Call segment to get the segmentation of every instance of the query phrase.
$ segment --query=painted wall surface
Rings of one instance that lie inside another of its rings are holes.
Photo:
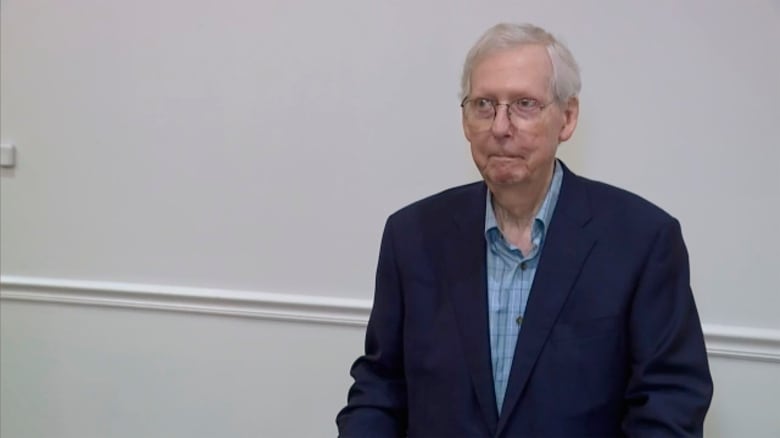
[[[568,42],[583,68],[582,119],[573,141],[562,146],[561,155],[577,172],[634,190],[679,217],[690,248],[695,291],[705,322],[779,327],[780,294],[773,293],[774,267],[779,264],[780,233],[769,232],[780,219],[780,157],[775,128],[780,89],[780,6],[777,1],[598,1],[497,2],[391,1],[262,1],[144,0],[133,2],[2,0],[2,141],[17,144],[19,165],[2,177],[2,270],[4,274],[229,288],[369,298],[380,232],[387,214],[416,199],[477,177],[461,132],[458,96],[459,73],[467,49],[486,28],[499,21],[530,21],[546,27]]]
[[[363,328],[325,324],[269,321],[247,318],[208,316],[160,312],[4,301],[0,309],[0,435],[4,437],[229,437],[327,437],[336,435],[335,415],[345,403],[350,380],[347,371],[362,346]],[[780,390],[779,363],[715,357],[710,362],[717,389],[705,427],[707,437],[775,437],[780,428],[775,399]]]
[[[0,368],[0,406],[1,412],[0,435],[10,438],[33,437],[315,437],[336,436],[335,415],[346,400],[349,364],[360,351],[362,330],[355,328],[271,322],[240,318],[182,315],[157,312],[3,302],[0,315]]]
[[[733,329],[780,330],[775,270],[780,264],[780,181],[777,125],[780,79],[780,4],[779,0],[626,2],[621,0],[524,2],[305,0],[142,0],[131,2],[28,0],[0,0],[0,141],[17,146],[17,166],[0,169],[0,274],[10,276],[271,292],[288,297],[371,299],[380,234],[386,217],[401,206],[440,190],[477,179],[460,126],[459,75],[467,49],[486,28],[500,21],[530,22],[544,26],[567,42],[582,67],[581,121],[574,137],[558,154],[575,172],[635,191],[680,218],[690,253],[694,290],[703,322]],[[333,416],[346,397],[349,365],[362,346],[362,329],[357,327],[16,301],[3,298],[0,368],[0,430],[3,436],[333,436]],[[778,362],[720,358],[713,361],[717,393],[707,428],[715,436],[758,436],[780,428],[767,397],[780,389]]]

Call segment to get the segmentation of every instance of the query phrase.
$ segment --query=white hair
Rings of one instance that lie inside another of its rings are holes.
[[[581,82],[579,68],[569,49],[552,35],[543,29],[530,24],[518,24],[500,23],[487,30],[471,49],[468,53],[465,61],[461,81],[461,99],[467,98],[471,85],[471,74],[474,68],[485,56],[497,51],[525,45],[539,45],[545,47],[551,61],[553,72],[550,85],[554,98],[560,103],[564,103],[579,94],[581,87]]]

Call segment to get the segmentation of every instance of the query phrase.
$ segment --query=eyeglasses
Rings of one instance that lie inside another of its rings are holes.
[[[502,103],[492,99],[482,98],[478,97],[474,98],[467,97],[460,103],[467,121],[489,127],[496,115],[498,106],[507,106],[509,114],[517,119],[527,121],[531,121],[537,118],[545,108],[555,101],[542,103],[535,99],[531,98],[520,98],[507,103]]]

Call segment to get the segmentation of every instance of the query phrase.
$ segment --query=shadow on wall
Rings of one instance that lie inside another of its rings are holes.
[[[588,137],[587,124],[583,122],[581,112],[577,128],[569,141],[560,144],[558,148],[557,157],[561,159],[565,164],[575,172],[582,174],[586,168],[587,145],[589,144]],[[588,177],[585,172],[584,176]]]

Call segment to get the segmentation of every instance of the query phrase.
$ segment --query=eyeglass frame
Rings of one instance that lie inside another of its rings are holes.
[[[476,97],[466,96],[461,102],[460,106],[463,110],[468,115],[466,107],[469,103],[478,100],[484,100],[491,103],[493,111],[492,117],[478,118],[474,121],[493,121],[498,113],[497,107],[502,106],[507,106],[507,115],[509,116],[513,115],[523,120],[529,121],[533,120],[537,117],[548,107],[556,102],[554,98],[546,103],[541,103],[536,99],[529,97],[523,97],[515,99],[509,102],[501,102],[497,100],[484,97]],[[535,112],[528,117],[528,114],[524,115],[518,112],[512,111],[512,105],[524,100],[531,100],[539,104],[533,108]]]

